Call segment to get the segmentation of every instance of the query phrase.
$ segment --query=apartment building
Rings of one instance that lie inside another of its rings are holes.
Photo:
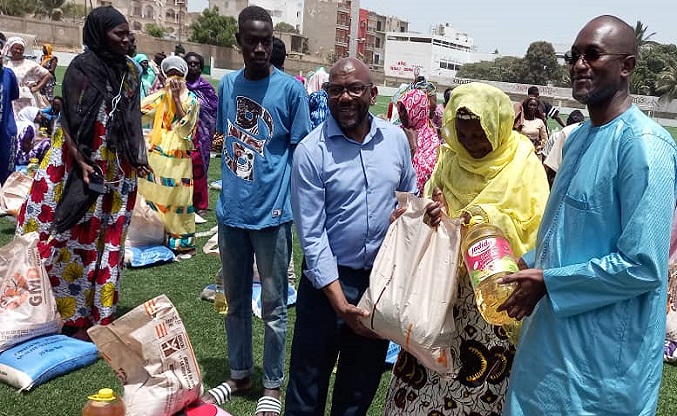
[[[299,33],[303,33],[303,0],[209,0],[209,8],[218,7],[219,11],[221,15],[232,16],[237,17],[241,10],[251,5],[255,5],[266,9],[272,17],[273,25],[283,22],[292,25]]]
[[[308,53],[317,58],[332,63],[341,58],[350,56],[354,57],[358,55],[359,9],[359,0],[305,0],[303,13],[304,29],[303,33],[308,39]]]
[[[144,33],[149,24],[155,24],[163,27],[168,35],[178,40],[186,40],[188,36],[187,30],[193,19],[187,11],[186,4],[186,0],[97,0],[96,6],[112,5],[128,18],[131,30]]]

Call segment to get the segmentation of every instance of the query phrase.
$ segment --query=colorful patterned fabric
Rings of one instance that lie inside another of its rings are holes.
[[[453,367],[457,370],[453,377],[448,378],[428,369],[422,365],[410,354],[402,350],[395,365],[384,408],[384,415],[391,416],[430,415],[458,415],[497,416],[501,415],[503,398],[507,391],[509,373],[515,351],[502,327],[489,325],[482,317],[476,306],[470,279],[466,273],[460,278],[457,302],[453,312],[459,333],[458,340],[452,346]]]
[[[207,178],[207,174],[210,162],[210,153],[216,126],[216,117],[218,105],[218,99],[214,87],[202,77],[198,77],[194,82],[186,82],[187,87],[196,97],[200,105],[199,118],[196,132],[193,138],[193,143],[195,150],[190,154],[193,161],[193,176],[194,188],[193,201],[196,211],[204,210],[208,208],[209,200]]]
[[[168,87],[145,98],[140,106],[146,121],[154,119],[154,127],[149,139],[148,161],[154,173],[139,180],[139,191],[145,198],[149,206],[158,213],[164,224],[166,235],[166,245],[171,249],[177,251],[189,251],[195,249],[195,209],[193,203],[193,166],[191,155],[193,148],[193,139],[196,129],[200,105],[193,93],[187,91],[182,97],[183,108],[185,115],[180,120],[176,117]]]
[[[418,135],[416,152],[413,156],[412,161],[417,178],[417,188],[420,194],[422,194],[426,183],[430,177],[437,160],[438,148],[440,144],[439,138],[429,119],[429,101],[428,96],[425,91],[418,89],[413,89],[405,93],[397,103],[402,103],[407,112],[408,127],[416,130]]]
[[[322,89],[309,94],[308,103],[310,114],[311,126],[311,130],[318,126],[326,119],[329,114],[328,101],[328,97],[326,92]]]
[[[118,159],[115,153],[110,151],[104,143],[106,114],[103,104],[95,123],[91,158],[103,170],[106,183],[106,192],[100,196],[80,221],[67,232],[52,235],[51,230],[56,204],[61,198],[65,183],[72,168],[79,169],[64,141],[63,130],[59,125],[53,136],[51,147],[36,173],[29,197],[19,213],[17,231],[19,235],[35,231],[40,233],[40,252],[51,283],[59,311],[67,327],[78,328],[87,328],[95,324],[109,324],[114,318],[121,280],[124,254],[124,241],[136,198],[136,173],[126,161]]]

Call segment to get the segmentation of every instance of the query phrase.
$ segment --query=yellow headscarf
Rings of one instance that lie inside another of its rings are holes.
[[[437,164],[425,189],[425,194],[429,197],[436,186],[443,191],[450,216],[459,216],[463,210],[478,206],[486,213],[488,221],[502,229],[509,241],[516,256],[520,256],[534,247],[539,226],[549,193],[549,188],[544,168],[535,154],[533,146],[527,138],[512,130],[514,115],[512,103],[507,95],[495,87],[480,83],[470,83],[455,88],[445,110],[442,131],[446,144],[441,146]],[[474,159],[458,141],[455,126],[456,112],[463,107],[478,116],[493,150],[482,159]]]
[[[51,60],[53,52],[53,48],[52,44],[47,43],[43,45],[47,53],[43,55],[41,65],[43,67]]]

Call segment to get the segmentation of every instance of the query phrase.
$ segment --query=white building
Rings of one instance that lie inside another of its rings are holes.
[[[260,6],[268,11],[271,16],[273,21],[273,25],[283,22],[290,24],[296,28],[301,34],[303,29],[303,0],[209,0],[209,8],[218,7],[220,14],[233,16],[237,18],[240,11],[246,7],[252,5]]]
[[[386,36],[384,64],[385,77],[393,77],[409,79],[413,79],[416,67],[420,74],[430,79],[451,78],[455,77],[458,69],[465,63],[478,62],[480,57],[474,50],[474,41],[468,34],[456,31],[447,24],[436,26],[431,34],[388,32]],[[486,55],[482,55],[482,59],[486,60]]]

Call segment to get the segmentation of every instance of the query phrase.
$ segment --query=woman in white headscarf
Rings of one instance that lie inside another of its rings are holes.
[[[145,122],[152,122],[153,128],[147,139],[149,144],[148,157],[149,163],[154,173],[139,181],[139,191],[146,199],[150,207],[158,212],[164,223],[166,235],[165,242],[170,249],[179,252],[195,252],[195,210],[193,204],[193,168],[190,153],[194,150],[192,139],[196,130],[199,114],[200,105],[195,95],[187,89],[185,80],[188,70],[187,63],[180,56],[171,56],[164,59],[161,64],[161,69],[166,79],[163,89],[146,97],[141,104],[141,110],[144,115]]]
[[[29,106],[37,106],[38,102],[36,96],[40,91],[52,78],[50,72],[39,64],[29,59],[25,58],[24,54],[26,46],[26,41],[20,37],[10,37],[5,45],[4,50],[5,54],[9,55],[9,61],[4,66],[11,69],[15,75],[19,86],[20,94],[18,99],[13,102],[13,110],[15,115],[18,115],[22,108]]]
[[[17,116],[17,140],[15,162],[15,166],[25,166],[29,164],[31,158],[35,158],[39,160],[43,158],[50,146],[50,141],[48,137],[40,137],[38,124],[42,118],[42,114],[38,107],[29,106],[22,109]]]

